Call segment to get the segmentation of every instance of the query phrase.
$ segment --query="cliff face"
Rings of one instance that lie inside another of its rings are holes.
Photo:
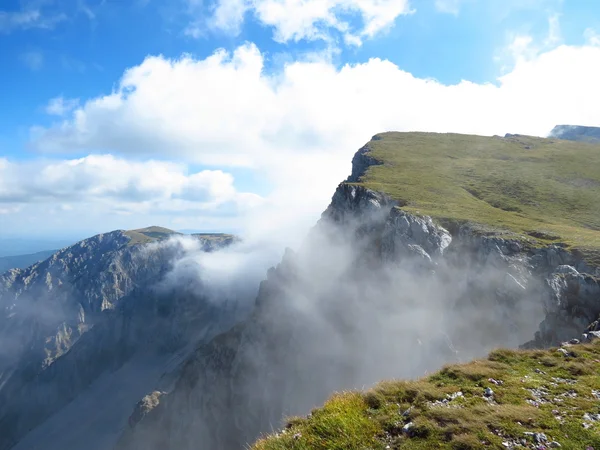
[[[2,347],[0,358],[0,449],[10,448],[19,442],[19,448],[65,448],[65,440],[75,447],[91,439],[95,427],[103,440],[85,444],[86,448],[105,448],[129,414],[130,404],[150,389],[170,366],[168,361],[178,359],[175,352],[191,341],[200,340],[211,333],[209,325],[212,319],[222,320],[213,304],[203,301],[202,289],[193,294],[183,289],[175,291],[156,288],[173,263],[186,252],[180,241],[131,245],[131,232],[116,231],[90,238],[58,252],[46,260],[23,270],[11,270],[0,277],[0,340]],[[215,249],[231,242],[213,238],[209,243],[202,240],[196,244],[201,248]],[[80,436],[69,427],[69,421],[80,420]],[[108,422],[101,426],[88,423],[94,418]],[[117,386],[106,385],[109,379]],[[24,436],[34,429],[24,441]]]
[[[34,353],[40,368],[46,367],[63,354],[92,326],[98,315],[117,306],[118,302],[135,288],[149,282],[167,269],[168,256],[163,252],[150,252],[140,246],[127,246],[129,239],[121,230],[90,238],[58,252],[49,258],[26,269],[9,271],[0,277],[0,304],[2,308],[1,324],[2,342],[11,342],[10,353],[3,358],[6,363],[16,360],[15,356],[25,351]]]
[[[366,146],[355,156],[351,178],[337,188],[332,201],[298,253],[287,251],[280,265],[270,270],[260,289],[252,317],[198,349],[188,359],[172,391],[139,406],[117,446],[119,450],[156,449],[239,449],[254,441],[259,435],[279,427],[284,416],[307,413],[335,391],[368,386],[382,379],[419,376],[446,363],[467,360],[501,346],[547,346],[579,335],[600,313],[599,271],[560,245],[537,246],[524,239],[487,234],[469,224],[453,224],[446,229],[428,217],[403,211],[400,203],[381,193],[356,185],[370,165],[377,163]],[[150,402],[153,408],[141,407]]]

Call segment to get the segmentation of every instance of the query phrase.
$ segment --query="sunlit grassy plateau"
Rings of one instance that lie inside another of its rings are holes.
[[[588,258],[598,261],[600,250],[600,145],[569,141],[525,136],[493,137],[453,134],[389,132],[377,135],[369,144],[371,156],[384,164],[370,167],[360,183],[372,189],[386,193],[400,202],[405,210],[430,216],[446,225],[468,222],[483,232],[511,235],[541,245],[560,242],[585,253]]]

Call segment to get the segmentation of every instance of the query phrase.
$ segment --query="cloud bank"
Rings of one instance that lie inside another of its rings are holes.
[[[49,128],[34,128],[34,144],[38,150],[45,152],[94,151],[106,148],[123,154],[148,155],[167,154],[204,164],[261,168],[268,166],[282,154],[333,153],[342,151],[347,155],[373,134],[385,130],[414,130],[471,133],[489,135],[510,132],[544,135],[557,123],[597,124],[599,91],[595,88],[600,70],[600,46],[577,47],[562,46],[531,58],[520,57],[513,71],[499,78],[497,83],[478,84],[466,81],[453,85],[445,85],[435,80],[417,78],[388,61],[375,58],[363,64],[345,65],[339,69],[325,59],[289,63],[279,74],[268,74],[264,69],[265,57],[254,44],[247,44],[232,52],[218,51],[204,60],[196,60],[188,56],[173,60],[162,57],[149,57],[140,65],[127,70],[114,92],[88,101],[64,121]]]
[[[591,30],[585,46],[562,45],[548,51],[522,52],[513,69],[494,82],[481,84],[465,81],[452,85],[417,77],[386,60],[374,58],[362,63],[337,67],[328,57],[316,55],[287,64],[276,74],[265,69],[268,57],[250,42],[229,53],[221,49],[203,60],[184,55],[176,60],[154,55],[126,71],[112,92],[77,104],[51,103],[50,113],[63,113],[52,126],[32,128],[31,147],[51,158],[99,155],[89,159],[66,159],[56,163],[65,171],[81,172],[93,162],[119,175],[113,188],[90,187],[78,190],[77,196],[121,202],[113,210],[137,212],[173,213],[166,225],[198,228],[201,224],[179,219],[178,212],[192,196],[183,188],[196,182],[180,168],[163,164],[160,187],[147,188],[140,175],[124,176],[125,172],[137,173],[157,165],[148,160],[169,160],[211,171],[218,169],[234,175],[244,169],[265,186],[264,202],[256,201],[257,196],[239,195],[235,179],[213,173],[219,180],[227,178],[216,195],[210,188],[193,203],[212,206],[228,202],[244,206],[242,215],[237,209],[230,210],[228,222],[208,214],[209,208],[201,207],[205,212],[201,219],[215,230],[234,224],[250,231],[261,225],[270,231],[313,223],[329,201],[335,186],[349,174],[352,154],[375,133],[389,130],[473,133],[487,135],[510,133],[545,135],[559,122],[595,126],[600,116],[600,91],[596,88],[600,73],[600,49]],[[23,204],[41,198],[43,181],[35,182],[26,194],[4,193],[0,210],[13,211],[17,196]],[[55,192],[52,196],[59,206],[65,199]],[[63,175],[72,181],[80,175]],[[15,181],[11,191],[22,189]],[[158,195],[158,200],[151,202],[149,196]],[[211,187],[213,181],[202,181]]]
[[[258,195],[237,192],[233,184],[233,176],[220,170],[206,170],[189,174],[185,165],[157,161],[133,162],[107,155],[91,155],[84,158],[45,163],[12,163],[6,160],[0,160],[0,203],[21,203],[55,201],[71,202],[90,201],[120,201],[141,212],[148,208],[157,207],[176,210],[189,208],[196,211],[216,208],[228,202],[256,204],[262,200]]]

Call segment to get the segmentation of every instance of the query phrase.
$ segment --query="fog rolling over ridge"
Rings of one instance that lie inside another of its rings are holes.
[[[367,387],[382,379],[418,377],[449,362],[467,361],[498,347],[516,347],[530,341],[530,345],[547,345],[561,338],[577,335],[600,311],[587,309],[586,316],[573,319],[564,313],[564,327],[536,334],[540,323],[561,301],[563,293],[546,282],[561,265],[572,264],[576,283],[578,270],[592,270],[582,261],[556,245],[535,248],[513,235],[502,236],[478,231],[467,223],[453,225],[452,233],[430,219],[403,211],[396,202],[384,194],[354,184],[376,160],[370,157],[368,145],[356,154],[350,183],[340,183],[330,205],[297,252],[287,250],[280,264],[269,271],[261,285],[251,317],[197,349],[184,365],[174,389],[155,402],[146,401],[137,408],[118,445],[119,450],[156,449],[243,449],[258,437],[281,426],[283,416],[307,414],[335,391]],[[598,291],[590,291],[594,300]]]

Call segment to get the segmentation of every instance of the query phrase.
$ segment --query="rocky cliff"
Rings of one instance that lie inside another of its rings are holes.
[[[90,439],[94,426],[103,439],[86,448],[106,448],[112,437],[126,419],[132,401],[154,385],[176,356],[176,351],[184,347],[189,340],[196,342],[209,332],[211,320],[219,313],[210,302],[204,302],[201,286],[197,284],[195,293],[160,286],[160,282],[187,250],[182,240],[167,241],[174,232],[154,227],[142,230],[119,231],[98,235],[57,252],[49,258],[26,269],[9,271],[0,277],[0,341],[2,345],[0,356],[0,448],[7,449],[18,443],[19,448],[65,448],[65,439],[75,447]],[[230,235],[186,238],[197,248],[211,251],[233,242]],[[81,422],[80,436],[75,436],[66,419],[57,418],[61,415]],[[113,384],[135,383],[123,392],[118,388],[98,387],[112,378]],[[93,424],[93,417],[107,421],[104,425]]]
[[[435,154],[449,165],[458,158],[448,148],[464,151],[464,147],[449,144],[466,140],[461,136],[448,137],[440,146],[438,136],[417,135],[399,163],[416,173],[424,160],[423,177],[392,182],[388,175],[399,170],[392,159],[378,158],[381,154],[398,152],[399,145],[380,135],[356,154],[351,177],[337,189],[328,208],[298,253],[287,251],[280,265],[270,270],[260,288],[252,317],[197,349],[186,362],[172,391],[146,398],[137,407],[117,447],[121,450],[152,449],[240,449],[279,426],[284,415],[306,414],[335,391],[368,386],[381,379],[419,376],[446,363],[467,360],[501,346],[544,347],[581,334],[600,314],[599,270],[584,254],[559,241],[549,233],[518,233],[506,228],[490,228],[496,221],[507,226],[531,226],[523,220],[525,208],[538,208],[540,204],[528,204],[535,195],[523,196],[522,210],[510,203],[522,188],[509,173],[487,193],[486,178],[477,178],[479,167],[458,167],[457,174],[476,181],[469,185],[444,185],[451,176],[446,168],[432,178],[430,195],[427,177],[440,168],[416,150],[435,145]],[[496,148],[508,149],[509,158],[533,158],[531,151],[550,145],[544,140],[509,137],[468,140],[476,152],[488,147],[498,168],[502,163]],[[450,216],[433,218],[417,209],[470,212],[480,207],[483,224]],[[431,201],[437,195],[448,200],[444,206]],[[496,195],[499,188],[511,189],[504,197]],[[417,195],[423,198],[420,208],[413,201]],[[375,151],[374,141],[381,141],[379,153]],[[406,135],[391,137],[406,143]],[[544,235],[542,241],[532,238],[534,234]]]

